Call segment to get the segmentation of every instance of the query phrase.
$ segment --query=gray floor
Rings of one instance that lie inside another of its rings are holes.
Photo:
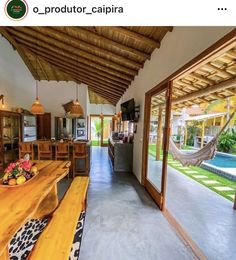
[[[162,214],[144,189],[140,185],[133,175],[123,174],[113,174],[108,159],[107,148],[98,148],[93,148],[91,175],[91,180],[88,193],[88,204],[86,220],[80,255],[80,260],[149,260],[194,259],[191,253],[177,236]]]
[[[221,196],[205,187],[174,169],[168,166],[167,202],[167,207],[172,214],[206,255],[208,259],[217,260],[231,260],[236,259],[236,211],[232,209],[233,204]],[[149,175],[154,183],[156,179],[158,186],[159,180],[158,174],[155,178],[155,171],[154,164],[151,162],[153,175]],[[156,165],[156,169],[158,172],[159,165],[157,161]]]

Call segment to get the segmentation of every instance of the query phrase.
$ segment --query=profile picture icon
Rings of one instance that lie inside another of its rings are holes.
[[[24,0],[8,0],[5,6],[5,12],[8,18],[13,20],[18,21],[23,19],[27,16],[28,12],[28,5],[26,1]]]

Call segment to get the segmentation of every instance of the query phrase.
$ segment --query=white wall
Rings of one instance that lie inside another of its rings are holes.
[[[150,60],[145,63],[144,67],[140,70],[138,75],[127,90],[122,99],[123,103],[129,99],[134,98],[137,105],[141,105],[141,113],[138,125],[137,134],[135,134],[134,145],[134,154],[133,158],[134,164],[134,173],[141,182],[142,154],[143,132],[144,109],[145,93],[151,89],[178,69],[218,40],[233,29],[233,27],[174,27],[174,30],[166,35],[161,43],[160,49],[156,49],[153,53]],[[116,107],[117,113],[120,109],[120,101]]]
[[[13,47],[2,37],[0,37],[0,94],[4,94],[5,100],[6,110],[10,110],[14,108],[20,107],[29,108],[32,102],[35,97],[35,82],[31,74],[26,66],[17,52],[13,50]]]
[[[57,116],[61,117],[65,116],[65,112],[63,107],[61,106],[64,104],[73,100],[75,100],[76,96],[76,83],[74,82],[68,82],[46,81],[40,81],[39,84],[39,97],[41,102],[45,109],[45,112],[50,112],[52,117],[51,116],[52,122],[52,136],[56,135],[55,134],[55,117]],[[87,86],[83,84],[80,84],[78,89],[79,91],[78,93],[79,101],[84,111],[84,114],[87,115],[87,94],[88,96]]]

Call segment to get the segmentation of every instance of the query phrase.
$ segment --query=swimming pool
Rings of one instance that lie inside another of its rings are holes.
[[[200,167],[217,174],[234,181],[236,181],[236,156],[224,153],[218,152],[217,152],[213,160],[208,160],[203,162]]]
[[[213,165],[217,167],[224,168],[236,168],[236,156],[226,155],[219,153],[217,153],[214,158],[213,160],[209,160],[205,161],[207,163],[211,165]]]

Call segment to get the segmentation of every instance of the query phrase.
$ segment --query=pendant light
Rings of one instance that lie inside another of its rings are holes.
[[[5,107],[4,99],[4,95],[2,95],[4,94],[0,95],[0,102],[2,99],[2,109],[6,108]]]
[[[78,98],[78,85],[76,85],[76,99],[71,108],[70,115],[70,116],[77,117],[83,117],[84,114],[83,109],[80,104]]]
[[[36,80],[36,99],[32,105],[31,108],[31,113],[35,115],[41,115],[45,113],[44,107],[42,105],[39,100],[38,89],[38,80]],[[37,55],[36,57],[36,75],[37,73]]]

